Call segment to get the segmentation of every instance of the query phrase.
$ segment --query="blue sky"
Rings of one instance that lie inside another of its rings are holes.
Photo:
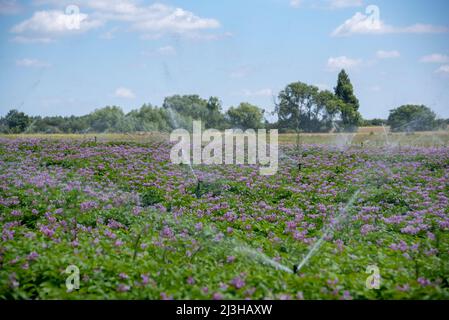
[[[173,94],[198,94],[204,97],[219,96],[225,109],[242,101],[254,103],[269,111],[273,110],[273,97],[289,82],[300,81],[330,89],[334,88],[338,71],[343,67],[348,71],[361,105],[360,111],[365,118],[387,117],[389,110],[407,103],[426,104],[442,117],[449,118],[449,2],[445,0],[424,1],[394,0],[369,2],[362,0],[189,0],[178,1],[50,0],[15,1],[0,0],[0,115],[6,114],[9,109],[16,108],[32,115],[81,115],[107,105],[119,105],[126,111],[140,107],[144,103],[161,104],[164,97]]]

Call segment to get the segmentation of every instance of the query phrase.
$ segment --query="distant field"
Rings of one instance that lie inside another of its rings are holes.
[[[415,146],[432,147],[447,146],[449,143],[449,130],[430,132],[419,132],[410,134],[404,133],[390,133],[388,127],[362,127],[355,133],[300,133],[300,144],[350,145],[376,146],[381,146],[387,144],[398,146]],[[1,138],[32,138],[85,140],[110,141],[127,141],[142,142],[167,141],[169,136],[167,133],[151,132],[142,133],[124,134],[108,133],[96,134],[92,133],[86,134],[24,134],[0,135]],[[279,134],[279,142],[282,144],[295,144],[297,140],[296,134]]]
[[[347,144],[371,146],[381,146],[386,144],[390,144],[396,146],[421,146],[430,147],[447,146],[449,142],[449,130],[430,132],[420,132],[408,134],[406,133],[393,133],[389,132],[388,128],[376,127],[362,127],[355,133],[325,133],[321,134],[317,133],[309,134],[300,134],[300,141],[304,144]],[[279,138],[280,143],[296,143],[296,134],[282,134]]]

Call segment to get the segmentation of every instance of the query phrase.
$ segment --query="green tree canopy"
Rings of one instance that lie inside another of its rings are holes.
[[[436,129],[438,125],[436,118],[436,114],[429,108],[423,105],[404,105],[391,111],[388,120],[388,124],[392,131],[398,132],[403,131],[428,131]]]
[[[121,108],[116,106],[108,106],[102,109],[98,109],[91,113],[88,118],[89,120],[89,125],[92,131],[99,132],[113,132],[128,131],[126,127],[125,120],[125,116]]]
[[[256,106],[248,103],[241,103],[237,108],[232,107],[227,111],[226,116],[229,123],[233,128],[238,128],[243,130],[250,129],[258,129],[264,127],[264,119],[263,115],[264,111]]]
[[[4,123],[5,121],[7,127],[11,133],[20,133],[24,132],[30,123],[30,117],[29,117],[24,113],[14,109],[9,111],[7,115],[5,116]]]
[[[210,97],[207,103],[207,110],[208,110],[206,122],[206,127],[209,128],[223,129],[226,125],[225,120],[225,118],[222,112],[222,104],[218,97]]]
[[[278,100],[275,111],[278,116],[278,124],[280,129],[284,130],[293,130],[297,132],[303,131],[306,132],[325,132],[331,130],[335,118],[340,114],[341,110],[345,104],[331,92],[326,90],[321,92],[316,86],[310,85],[300,82],[290,83],[284,90],[279,93]]]
[[[171,121],[175,127],[183,127],[187,128],[191,127],[191,120],[201,120],[206,128],[222,128],[224,121],[224,117],[221,111],[221,101],[215,97],[210,97],[208,101],[197,95],[175,95],[164,99],[163,107],[168,113]]]
[[[126,115],[126,118],[132,123],[134,127],[134,131],[167,131],[172,128],[170,124],[169,115],[167,110],[155,107],[150,104],[145,104],[138,110],[133,110]]]
[[[165,109],[170,109],[174,111],[180,115],[185,117],[189,117],[196,120],[202,120],[206,118],[207,114],[207,100],[203,99],[197,95],[173,95],[165,98],[162,107]]]

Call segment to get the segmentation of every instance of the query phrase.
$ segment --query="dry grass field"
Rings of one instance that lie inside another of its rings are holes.
[[[404,133],[390,133],[388,127],[361,127],[356,133],[300,133],[300,144],[347,145],[380,146],[388,144],[395,146],[440,147],[449,145],[449,130],[445,130],[430,132]],[[11,139],[24,138],[50,139],[61,140],[59,139],[82,140],[113,141],[130,141],[142,143],[153,141],[167,141],[169,137],[168,133],[150,132],[144,132],[130,134],[108,133],[96,134],[92,133],[86,134],[18,134],[0,135],[0,138],[7,138]],[[297,138],[296,134],[279,134],[279,144],[296,144]]]

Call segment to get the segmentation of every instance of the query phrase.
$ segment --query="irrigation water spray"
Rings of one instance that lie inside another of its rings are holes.
[[[240,241],[235,238],[230,238],[229,242],[233,247],[234,251],[238,253],[243,254],[251,258],[258,260],[264,264],[285,272],[292,273],[292,270],[288,267],[279,263],[273,259],[262,253],[250,247],[246,244]],[[188,164],[191,172],[195,179],[197,183],[195,191],[196,196],[200,198],[200,190],[202,186],[203,182],[198,176],[193,168],[191,161],[188,159],[190,161],[186,161]],[[170,108],[168,108],[168,114],[171,120],[174,127],[179,128],[179,124],[176,118],[176,112]],[[216,230],[215,225],[213,228],[209,226],[208,233],[216,236],[219,234],[214,230]],[[187,156],[186,154],[182,153],[183,158]],[[216,175],[213,176],[216,177]]]
[[[337,216],[334,224],[330,224],[328,227],[324,229],[322,236],[318,239],[302,260],[298,265],[294,265],[293,270],[294,273],[298,273],[316,253],[319,250],[326,238],[332,237],[334,233],[335,229],[339,224],[343,222],[348,215],[348,211],[353,205],[355,201],[360,193],[360,189],[358,189],[352,196],[344,208],[340,210]],[[391,143],[386,129],[384,125],[382,125],[386,144],[387,150],[390,150],[396,146]],[[351,136],[349,144],[354,140],[355,134]],[[348,140],[345,140],[343,146],[348,146]],[[338,143],[336,147],[339,147]]]
[[[235,247],[235,251],[239,253],[241,253],[258,260],[262,263],[266,265],[268,265],[275,268],[275,269],[289,273],[292,273],[292,270],[288,267],[270,258],[264,254],[247,246],[243,246],[239,245]]]
[[[188,155],[183,152],[182,151],[182,155],[181,155],[184,160],[188,160],[189,161],[183,161],[183,162],[188,164],[189,168],[197,183],[197,188],[199,188],[201,182],[194,170],[192,165],[190,157],[187,159]],[[171,121],[174,128],[180,128],[179,123],[175,117],[179,115],[170,107],[168,109],[167,107],[169,117]]]
[[[344,208],[341,209],[336,217],[335,223],[331,224],[323,231],[323,235],[315,243],[312,247],[307,254],[299,264],[294,266],[293,271],[294,273],[298,273],[306,264],[310,259],[319,249],[323,243],[325,239],[333,235],[336,228],[347,216],[347,212],[352,206],[360,192],[358,189],[352,196]]]

